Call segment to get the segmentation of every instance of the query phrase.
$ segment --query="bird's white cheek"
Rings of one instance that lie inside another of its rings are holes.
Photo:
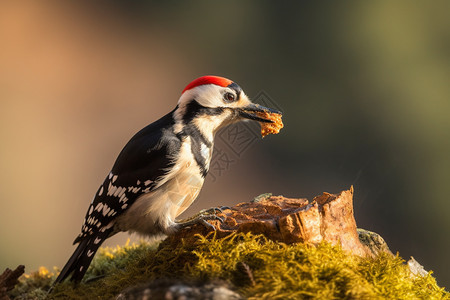
[[[199,118],[194,119],[194,123],[201,133],[212,143],[213,141],[214,135],[218,129],[225,125],[229,123],[231,118],[232,112],[227,110],[219,115],[206,116]]]

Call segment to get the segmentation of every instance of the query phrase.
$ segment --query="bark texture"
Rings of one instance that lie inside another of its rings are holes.
[[[259,196],[252,201],[241,203],[229,208],[224,209],[216,215],[224,221],[213,220],[207,221],[216,228],[216,237],[223,237],[234,232],[251,232],[255,234],[262,234],[270,239],[288,244],[302,242],[315,245],[323,241],[327,241],[335,245],[339,244],[343,249],[360,256],[372,256],[378,252],[367,244],[361,243],[353,213],[353,187],[338,194],[324,193],[310,201],[303,198],[289,198],[267,194]],[[196,224],[191,227],[185,228],[174,235],[168,237],[166,243],[178,243],[181,238],[190,239],[196,234],[206,234],[213,231],[213,227],[209,228],[201,224]]]
[[[25,268],[23,265],[19,265],[15,270],[10,270],[12,269],[6,268],[5,270],[0,276],[0,300],[8,300],[10,299],[7,294],[7,292],[13,289],[14,287],[18,282],[18,278],[24,273]]]

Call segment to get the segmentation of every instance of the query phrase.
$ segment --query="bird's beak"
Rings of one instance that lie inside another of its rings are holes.
[[[269,113],[282,114],[280,111],[262,106],[257,104],[252,103],[244,107],[239,109],[239,114],[241,117],[253,120],[260,122],[269,123],[273,123],[274,121],[260,117],[257,113],[265,113],[263,112]]]

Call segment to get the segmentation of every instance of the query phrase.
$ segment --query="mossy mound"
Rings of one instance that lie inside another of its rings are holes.
[[[288,245],[271,241],[263,237],[250,234],[236,234],[222,239],[199,236],[195,243],[182,243],[174,248],[162,243],[158,249],[156,244],[143,243],[114,248],[102,248],[93,262],[85,278],[85,282],[75,287],[68,283],[64,283],[56,287],[49,298],[95,299],[110,299],[128,287],[162,278],[179,279],[184,281],[207,282],[217,279],[227,281],[242,295],[250,299],[450,299],[450,294],[438,286],[430,273],[423,277],[413,275],[400,257],[383,253],[374,258],[363,258],[348,254],[339,247],[324,243],[315,247],[302,244]],[[10,295],[20,299],[42,299],[46,297],[46,291],[57,275],[42,268],[40,271],[24,277]]]

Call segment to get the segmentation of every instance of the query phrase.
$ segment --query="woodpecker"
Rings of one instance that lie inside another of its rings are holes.
[[[217,76],[204,76],[194,80],[184,88],[176,106],[171,112],[137,132],[120,152],[110,172],[97,191],[87,211],[81,231],[74,241],[78,246],[53,284],[60,283],[70,276],[71,281],[80,282],[87,270],[97,250],[106,239],[121,231],[134,232],[146,236],[168,235],[183,227],[214,218],[214,214],[201,214],[186,221],[180,221],[175,218],[189,207],[199,194],[208,171],[213,151],[214,135],[220,128],[239,121],[248,119],[268,123],[273,121],[257,116],[258,112],[271,112],[281,114],[280,112],[251,102],[239,85],[228,79]]]

